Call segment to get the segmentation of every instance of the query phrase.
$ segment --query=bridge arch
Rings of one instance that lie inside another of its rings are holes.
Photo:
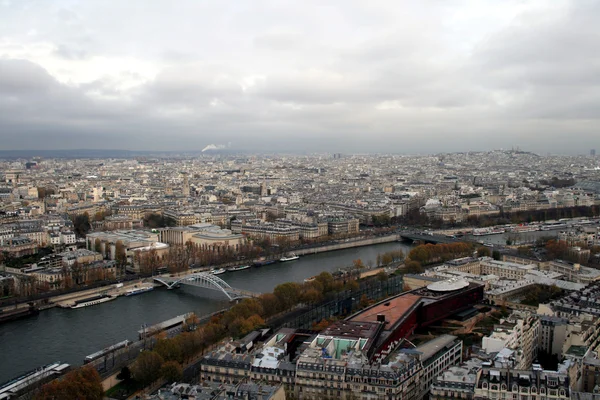
[[[176,285],[181,283],[188,284],[192,286],[202,287],[219,291],[221,292],[231,300],[238,297],[238,296],[233,295],[235,290],[226,282],[222,279],[210,273],[195,273],[180,277],[177,279],[173,280],[160,277],[155,277],[154,280],[164,285],[169,289],[173,289]]]

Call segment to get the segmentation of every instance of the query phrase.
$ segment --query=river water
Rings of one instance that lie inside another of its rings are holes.
[[[113,301],[90,307],[75,310],[55,308],[42,312],[37,316],[0,325],[0,383],[20,374],[51,362],[60,361],[75,365],[81,364],[85,356],[125,339],[136,340],[138,331],[143,324],[151,325],[191,311],[204,315],[226,307],[229,303],[223,295],[215,291],[182,285],[181,289],[171,290],[159,289],[136,296],[119,298]],[[304,256],[298,260],[223,274],[219,276],[233,287],[258,292],[270,292],[278,284],[291,281],[300,282],[323,271],[334,271],[341,267],[350,266],[353,260],[360,258],[366,266],[370,260],[374,266],[377,254],[400,249],[407,253],[411,247],[403,243],[393,242],[382,244]]]

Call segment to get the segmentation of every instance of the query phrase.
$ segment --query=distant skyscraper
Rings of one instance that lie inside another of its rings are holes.
[[[590,156],[595,157],[596,155],[596,151],[595,149],[591,149],[590,152]]]

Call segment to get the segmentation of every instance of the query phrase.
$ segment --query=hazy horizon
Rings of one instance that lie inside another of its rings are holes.
[[[518,148],[537,153],[586,154],[600,146],[600,55],[600,35],[596,26],[600,16],[600,2],[589,0],[525,1],[380,1],[367,3],[358,1],[243,1],[227,4],[217,1],[178,3],[177,7],[163,0],[143,1],[7,0],[0,1],[0,135],[3,150],[57,149],[123,149],[131,151],[197,152],[212,144],[236,151],[284,153],[312,153],[316,152],[421,154]]]

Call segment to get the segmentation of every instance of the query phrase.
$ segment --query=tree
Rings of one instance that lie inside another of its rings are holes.
[[[322,293],[326,293],[332,290],[334,279],[332,275],[328,272],[323,272],[321,273],[315,277],[315,281],[319,282],[322,286],[323,287],[322,292]]]
[[[178,341],[174,339],[160,339],[156,344],[153,350],[157,353],[166,361],[182,361],[182,351]]]
[[[145,226],[152,229],[155,228],[161,228],[171,226],[175,226],[176,224],[172,219],[163,217],[162,215],[153,213],[148,215],[144,217],[143,221]]]
[[[360,299],[359,303],[362,308],[369,306],[370,302],[370,301],[366,294],[363,294]]]
[[[72,220],[74,228],[75,233],[80,237],[84,237],[91,229],[89,214],[86,211],[86,213],[73,217]]]
[[[133,366],[133,374],[135,379],[145,385],[147,385],[157,380],[161,375],[160,370],[165,360],[157,353],[153,351],[143,351],[137,358]]]
[[[558,241],[554,240],[549,240],[546,244],[545,248],[548,254],[552,258],[563,258],[567,254],[568,246],[566,242],[561,240]]]
[[[121,370],[117,376],[117,379],[127,382],[131,380],[132,376],[131,370],[130,370],[128,366],[124,366]]]
[[[494,250],[492,253],[492,256],[494,260],[499,260],[501,259],[501,255],[499,251],[498,250]]]
[[[127,258],[126,249],[122,241],[118,240],[115,245],[115,260],[117,264],[117,267],[121,270],[121,274],[125,273],[124,272],[124,269],[127,263]]]
[[[72,281],[75,285],[80,285],[85,283],[86,274],[85,273],[85,269],[83,265],[76,261],[70,266],[70,274]]]
[[[182,361],[188,361],[202,348],[198,340],[201,339],[199,335],[196,334],[196,332],[184,332],[175,337],[181,350]]]
[[[373,225],[378,227],[383,226],[388,226],[390,223],[390,216],[386,214],[383,214],[379,215],[373,215],[372,218]]]
[[[300,284],[293,282],[290,282],[278,285],[277,285],[272,293],[277,297],[284,310],[290,308],[294,306],[299,303],[300,289]]]
[[[343,290],[355,291],[359,289],[361,287],[360,286],[357,280],[351,279],[347,281],[345,285],[342,284],[342,282],[338,281],[334,284],[334,291],[339,292]],[[336,284],[340,286],[336,287]]]
[[[265,317],[269,317],[277,313],[282,310],[283,306],[279,299],[275,294],[271,293],[264,293],[259,296],[259,300],[262,306],[265,313]]]
[[[381,264],[386,265],[387,265],[393,262],[393,259],[392,254],[385,252],[381,258]]]
[[[489,248],[485,246],[480,246],[477,250],[477,257],[489,257],[491,256],[491,252]]]
[[[102,400],[104,393],[101,378],[96,369],[90,366],[86,366],[72,371],[68,373],[61,379],[54,380],[42,386],[41,390],[34,396],[35,400],[78,400],[82,399],[91,400]]]
[[[301,301],[304,303],[309,304],[313,304],[317,303],[322,300],[323,296],[322,297],[322,292],[319,291],[313,287],[309,287],[309,288],[303,291],[301,295]]]
[[[388,276],[386,272],[382,271],[380,271],[377,275],[377,279],[380,281],[384,281],[388,280]]]
[[[166,380],[169,383],[177,382],[182,380],[183,376],[183,370],[182,365],[175,361],[166,361],[160,369],[160,376]]]
[[[405,269],[406,273],[411,273],[416,274],[424,272],[422,266],[419,262],[411,260],[408,260],[405,264]]]

